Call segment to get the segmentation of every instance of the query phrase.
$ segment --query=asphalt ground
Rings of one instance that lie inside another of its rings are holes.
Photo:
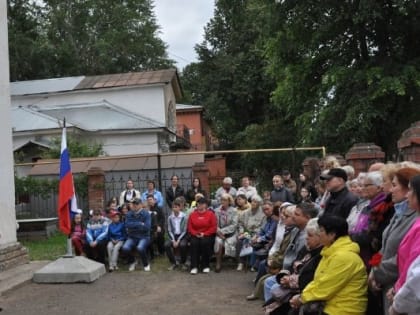
[[[191,315],[232,315],[236,314],[245,315],[263,314],[261,306],[263,301],[246,301],[245,297],[252,292],[255,273],[247,272],[237,272],[234,266],[228,266],[218,273],[192,275],[184,271],[153,270],[152,263],[152,272],[145,272],[140,268],[132,272],[124,270],[108,273],[92,283],[60,284],[37,284],[28,282],[21,286],[6,292],[0,298],[1,315],[11,314],[16,315],[53,315],[70,314],[115,315],[133,314],[150,315],[154,314]]]

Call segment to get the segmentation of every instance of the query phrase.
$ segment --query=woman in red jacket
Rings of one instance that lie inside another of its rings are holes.
[[[204,198],[198,200],[198,205],[196,210],[190,214],[188,221],[188,232],[190,236],[191,254],[191,274],[197,274],[199,265],[201,266],[203,273],[209,273],[210,271],[209,264],[210,256],[213,251],[214,240],[217,229],[217,220],[213,211],[208,208],[208,201]]]

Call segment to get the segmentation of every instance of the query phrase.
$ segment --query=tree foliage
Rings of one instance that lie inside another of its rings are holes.
[[[285,0],[281,2],[260,0],[236,1],[216,1],[215,17],[206,26],[204,41],[196,47],[200,61],[184,68],[184,87],[193,102],[203,104],[219,138],[236,148],[246,147],[301,146],[327,146],[329,151],[344,153],[356,142],[373,142],[381,146],[389,158],[397,152],[396,143],[403,130],[420,118],[419,106],[420,74],[420,2],[399,0],[379,1],[357,0],[333,1],[310,0],[306,1]]]
[[[122,1],[106,0],[77,0],[73,1],[59,0],[49,0],[28,2],[21,0],[9,0],[9,32],[11,77],[12,81],[18,80],[81,75],[92,75],[161,69],[173,66],[174,62],[168,58],[165,44],[158,36],[159,31],[153,11],[153,4],[151,0],[126,0]]]
[[[103,145],[99,143],[92,143],[84,141],[80,136],[73,136],[71,135],[67,137],[67,147],[71,158],[88,157],[97,157],[104,154]],[[51,139],[51,146],[49,150],[44,153],[42,157],[50,159],[56,159],[60,158],[61,152],[61,137],[55,137]]]
[[[268,57],[270,61],[269,69],[277,83],[273,99],[276,106],[286,110],[287,116],[295,121],[301,128],[302,140],[311,144],[326,145],[329,149],[344,152],[355,142],[374,142],[382,147],[389,156],[396,151],[396,142],[405,128],[420,117],[418,110],[420,83],[420,28],[418,22],[420,15],[420,4],[416,1],[317,1],[313,0],[304,2],[284,1],[273,10],[272,25],[279,25],[275,35],[267,40]]]
[[[263,57],[263,48],[259,42],[259,35],[261,28],[249,17],[258,14],[246,5],[247,1],[241,0],[218,0],[216,4],[215,14],[205,28],[205,34],[203,42],[196,47],[200,62],[188,66],[184,69],[182,77],[185,89],[191,96],[192,102],[204,105],[206,110],[206,118],[213,123],[213,127],[223,147],[235,147],[238,143],[237,134],[251,124],[259,124],[265,121],[265,112],[269,103],[270,92],[273,87],[264,70],[266,63]]]

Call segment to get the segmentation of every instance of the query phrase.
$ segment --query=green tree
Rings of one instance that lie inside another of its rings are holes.
[[[158,36],[159,29],[153,11],[153,2],[149,0],[127,0],[123,1],[105,0],[77,0],[73,1],[59,0],[47,0],[25,4],[23,0],[9,0],[9,8],[15,8],[14,13],[9,16],[9,23],[12,27],[10,38],[11,47],[15,38],[20,39],[10,53],[11,65],[20,65],[22,60],[26,60],[19,51],[26,51],[30,55],[36,55],[30,60],[31,66],[23,70],[19,66],[13,67],[12,79],[34,79],[50,77],[108,74],[135,71],[153,70],[172,67],[175,63],[168,58],[165,44]]]
[[[8,0],[8,30],[9,44],[10,66],[10,77],[11,81],[25,80],[34,78],[35,74],[40,77],[47,76],[49,67],[47,55],[49,55],[48,48],[45,38],[40,31],[44,22],[43,18],[42,9],[36,1],[18,0]]]
[[[211,122],[218,138],[223,147],[234,147],[238,145],[237,134],[242,131],[250,124],[259,124],[265,122],[265,114],[270,102],[270,95],[273,85],[265,73],[266,62],[263,55],[263,47],[260,41],[261,28],[258,17],[259,11],[247,5],[248,1],[238,0],[218,0],[216,4],[214,16],[205,28],[205,33],[203,42],[195,47],[199,57],[199,62],[188,66],[184,71],[183,78],[187,76],[187,80],[184,84],[185,89],[191,96],[192,102],[204,105],[206,118]]]
[[[266,41],[270,73],[276,79],[277,85],[273,95],[274,104],[286,113],[285,119],[292,119],[299,128],[296,129],[303,144],[326,145],[330,151],[345,152],[353,143],[371,141],[381,146],[389,157],[396,152],[396,142],[405,128],[420,117],[418,109],[420,85],[420,30],[418,22],[420,15],[420,3],[416,1],[363,1],[296,1],[286,0],[275,6],[271,13],[270,23],[272,30]]]
[[[70,154],[71,158],[86,157],[96,157],[104,153],[102,144],[94,143],[90,143],[84,140],[79,136],[75,136],[71,135],[67,137],[67,147]],[[56,159],[60,158],[61,152],[61,137],[55,137],[51,139],[51,145],[50,149],[43,154],[42,158]]]

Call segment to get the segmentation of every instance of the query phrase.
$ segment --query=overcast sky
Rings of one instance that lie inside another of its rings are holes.
[[[154,0],[157,23],[161,28],[161,38],[168,46],[168,51],[169,57],[177,62],[177,66],[180,71],[181,69],[191,62],[197,61],[197,57],[194,48],[195,44],[200,43],[203,39],[204,27],[213,15],[214,7],[214,0]]]

